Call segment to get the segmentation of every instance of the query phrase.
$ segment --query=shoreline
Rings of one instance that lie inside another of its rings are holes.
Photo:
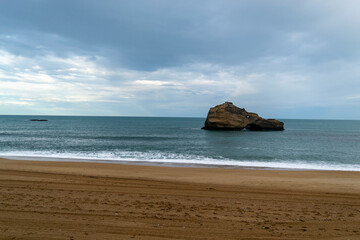
[[[187,162],[182,160],[178,161],[177,159],[163,160],[132,160],[89,158],[83,158],[79,157],[75,158],[69,157],[58,157],[36,156],[25,156],[1,155],[0,159],[19,160],[33,161],[58,162],[74,162],[95,163],[116,164],[135,165],[169,167],[192,168],[209,168],[232,169],[262,170],[277,171],[333,171],[356,172],[360,172],[360,169],[355,168],[355,169],[350,168],[340,164],[336,165],[325,166],[318,164],[313,164],[313,168],[304,166],[300,167],[298,166],[306,165],[310,165],[312,164],[299,163],[295,163],[294,166],[284,166],[292,163],[280,162],[268,162],[274,165],[281,165],[276,167],[262,166],[269,163],[262,162],[258,162],[254,161],[245,163],[240,161],[240,162],[245,164],[235,164],[238,162],[231,163],[228,161],[221,162],[217,164],[206,163],[202,163],[198,161]]]
[[[213,168],[203,167],[165,166],[124,163],[111,163],[71,161],[52,161],[20,160],[8,159],[0,158],[0,170],[9,170],[42,172],[68,175],[92,176],[122,178],[137,178],[153,180],[170,181],[194,183],[229,185],[237,186],[242,185],[249,187],[259,187],[263,188],[267,187],[272,188],[281,186],[284,190],[291,190],[297,187],[302,190],[307,191],[324,191],[329,188],[333,184],[339,192],[344,193],[360,192],[360,172],[354,171],[338,171],[328,170],[324,171],[314,170],[296,170],[256,169],[234,168]],[[339,182],[341,178],[343,182]]]
[[[183,168],[103,163],[61,162],[0,159],[0,239],[14,238],[39,239],[188,239],[274,239],[358,239],[360,235],[360,172],[330,171],[278,171],[219,168]]]

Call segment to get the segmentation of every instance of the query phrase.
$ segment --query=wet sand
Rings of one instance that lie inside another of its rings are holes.
[[[360,239],[360,172],[316,171],[288,171],[200,168],[177,168],[116,164],[25,161],[0,159],[0,239]]]

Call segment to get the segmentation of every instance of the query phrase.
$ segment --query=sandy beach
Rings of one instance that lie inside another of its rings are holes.
[[[24,161],[0,159],[0,239],[360,239],[360,172],[251,170],[237,169],[163,167],[96,163]]]

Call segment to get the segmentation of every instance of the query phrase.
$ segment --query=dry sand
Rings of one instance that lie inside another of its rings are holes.
[[[289,171],[195,168],[177,168],[115,164],[60,162],[21,161],[0,159],[0,239],[360,239],[360,172],[312,171]]]

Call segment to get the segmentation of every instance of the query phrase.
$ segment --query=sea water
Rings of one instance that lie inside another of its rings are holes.
[[[145,117],[81,117],[59,116],[0,116],[0,157],[18,159],[68,161],[84,161],[151,164],[181,166],[196,166],[260,168],[291,169],[338,170],[360,171],[360,121],[340,120],[291,120],[283,119],[286,131],[213,131],[201,130],[205,120],[204,118],[167,118]],[[49,120],[45,122],[28,121],[33,118],[39,118]]]

